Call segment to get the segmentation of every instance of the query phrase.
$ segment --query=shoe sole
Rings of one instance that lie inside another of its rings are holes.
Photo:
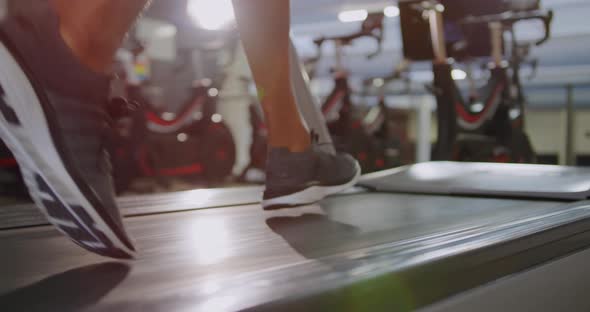
[[[329,186],[313,186],[296,193],[266,200],[263,200],[262,205],[264,210],[276,210],[286,208],[293,208],[316,203],[328,196],[342,192],[356,185],[361,175],[361,169],[360,164],[356,161],[356,175],[352,180],[343,185]]]
[[[120,236],[127,237],[124,229],[114,229],[108,226],[106,221],[101,217],[68,172],[56,148],[41,101],[22,67],[4,44],[0,41],[0,137],[9,148],[16,158],[32,199],[47,218],[58,230],[82,247],[92,252],[105,256],[123,259],[133,258],[135,253],[130,242],[124,243]],[[115,234],[115,230],[119,232],[119,236]]]

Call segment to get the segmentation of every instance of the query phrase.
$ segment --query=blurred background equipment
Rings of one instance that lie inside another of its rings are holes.
[[[338,149],[355,154],[367,172],[433,159],[510,162],[527,162],[586,165],[590,152],[586,106],[590,60],[585,52],[590,31],[579,15],[589,5],[572,0],[544,3],[558,16],[552,26],[552,39],[540,46],[534,43],[544,36],[544,18],[531,18],[542,9],[539,1],[499,1],[477,2],[461,0],[445,0],[444,23],[445,49],[452,65],[449,82],[453,86],[454,112],[457,122],[453,127],[453,117],[443,117],[444,110],[437,109],[436,98],[440,98],[440,88],[432,84],[434,78],[429,60],[434,57],[430,30],[422,12],[410,9],[417,1],[381,4],[351,4],[342,7],[331,4],[313,4],[314,11],[305,2],[293,2],[293,37],[299,54],[305,61],[311,77],[311,89],[320,101]],[[128,83],[117,92],[123,96],[128,93],[146,103],[143,107],[156,125],[174,123],[186,110],[194,109],[193,122],[207,114],[218,120],[222,139],[209,140],[199,139],[198,145],[216,141],[220,147],[219,155],[229,155],[226,164],[206,175],[202,150],[171,154],[156,152],[156,144],[150,144],[148,162],[139,152],[121,149],[116,152],[117,180],[121,191],[146,192],[188,189],[195,187],[231,186],[264,182],[265,142],[266,131],[262,114],[256,114],[256,92],[235,30],[233,9],[230,1],[177,0],[168,2],[156,1],[132,31],[119,54],[119,77]],[[200,105],[192,106],[195,92],[193,82],[211,79],[216,102],[206,113]],[[185,123],[179,133],[167,133],[170,145],[165,150],[187,145],[203,135],[189,135],[191,125]],[[136,115],[120,124],[123,136],[136,135],[135,141],[139,143],[140,123]],[[492,26],[501,23],[501,44],[494,47],[499,35]],[[173,160],[180,155],[191,158],[175,165]],[[19,3],[12,1],[8,10],[19,10]],[[159,175],[157,167],[168,174]],[[144,159],[143,170],[138,159]],[[403,64],[403,71],[398,71],[399,64]],[[8,179],[21,186],[19,181]]]
[[[553,11],[514,11],[496,12],[501,3],[497,3],[488,10],[483,10],[482,6],[469,7],[467,2],[455,0],[447,0],[444,7],[435,1],[405,1],[401,9],[402,29],[405,44],[405,57],[412,59],[423,57],[431,58],[429,52],[415,50],[412,42],[416,37],[430,39],[430,44],[421,43],[432,51],[434,82],[431,89],[437,101],[438,138],[434,151],[434,160],[449,160],[534,163],[537,158],[524,128],[525,98],[521,82],[521,65],[528,55],[531,45],[539,46],[550,38]],[[475,58],[487,57],[490,61],[484,69],[489,70],[489,80],[479,88],[472,82],[469,87],[469,98],[465,99],[455,81],[469,77],[471,82],[471,75],[458,75],[452,64],[448,59],[449,55],[454,56],[454,60],[459,62],[467,60],[472,63]],[[516,36],[514,28],[517,23],[529,20],[542,20],[545,33],[542,38],[532,42],[520,42]],[[416,33],[419,28],[425,33]],[[479,42],[484,37],[488,42]],[[505,35],[509,36],[507,45]],[[507,49],[510,56],[505,57]]]
[[[175,182],[181,181],[193,187],[200,184],[210,186],[222,183],[231,176],[236,159],[235,144],[231,133],[217,107],[219,89],[225,78],[223,72],[219,70],[211,75],[212,79],[206,78],[194,81],[189,88],[189,96],[182,106],[174,105],[161,96],[160,86],[154,85],[150,78],[150,61],[144,53],[145,49],[136,39],[129,51],[123,50],[118,53],[120,67],[123,71],[119,76],[125,78],[126,88],[125,98],[140,105],[134,115],[119,122],[119,136],[113,151],[115,179],[119,193],[127,191],[132,182],[140,178],[149,179],[166,188],[171,188]],[[206,42],[197,47],[205,62],[215,59],[220,50],[234,47],[232,37],[222,37]],[[187,51],[184,61],[191,60],[192,51]]]
[[[360,30],[349,35],[334,37],[322,37],[314,40],[319,54],[311,61],[316,63],[323,56],[322,49],[327,41],[332,43],[334,48],[335,64],[331,69],[335,87],[322,103],[322,112],[327,122],[337,150],[351,154],[360,162],[362,170],[366,173],[374,171],[378,157],[376,147],[372,143],[369,135],[363,128],[361,121],[363,112],[358,110],[351,102],[351,92],[348,80],[349,74],[343,63],[343,49],[354,41],[361,38],[370,38],[376,40],[378,48],[366,57],[371,58],[379,53],[383,35],[383,13],[378,13],[371,16],[365,16]],[[379,159],[382,166],[383,160]]]
[[[429,24],[421,11],[410,8],[419,1],[349,3],[342,5],[329,2],[321,6],[303,1],[292,2],[292,34],[298,53],[305,62],[311,78],[310,86],[329,122],[329,128],[339,149],[353,154],[362,162],[364,173],[434,159],[586,165],[590,156],[590,145],[586,106],[590,86],[588,65],[590,61],[585,49],[590,43],[590,29],[580,13],[590,8],[588,3],[575,0],[519,1],[488,1],[444,0],[443,24],[444,46],[452,68],[434,76],[432,69],[434,54]],[[134,28],[118,54],[118,77],[127,82],[113,94],[143,102],[143,112],[121,121],[119,148],[113,152],[119,192],[146,193],[209,187],[234,186],[264,182],[266,127],[256,99],[257,95],[236,32],[231,1],[180,0],[176,1],[155,1]],[[542,45],[535,43],[544,36],[546,16],[542,7],[551,7],[556,17],[551,26],[551,39]],[[449,84],[446,101],[453,105],[441,105],[440,80]],[[24,1],[9,1],[8,11],[17,12],[28,6]],[[193,88],[194,81],[212,81],[206,89]],[[12,177],[17,171],[4,166],[1,171]],[[203,123],[207,119],[215,131],[207,132]],[[206,94],[208,101],[200,102],[195,94]],[[444,107],[455,109],[445,113]],[[214,154],[227,160],[216,159]]]

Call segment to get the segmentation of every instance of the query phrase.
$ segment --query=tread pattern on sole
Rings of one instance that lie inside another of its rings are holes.
[[[40,127],[46,126],[47,122],[41,108],[28,107],[39,103],[38,97],[26,91],[34,89],[17,61],[13,58],[4,45],[0,41],[0,64],[2,68],[0,84],[0,137],[15,156],[27,185],[30,194],[39,208],[53,225],[61,232],[73,240],[77,244],[90,251],[101,255],[116,258],[128,259],[133,257],[133,251],[128,249],[123,242],[116,241],[117,235],[95,213],[94,218],[82,204],[72,204],[78,201],[74,198],[84,199],[84,195],[68,187],[72,183],[60,183],[60,177],[69,178],[68,172],[56,172],[61,165],[45,161],[43,155],[38,155],[37,150],[49,153],[48,148],[55,152],[56,147],[50,142],[44,142],[43,148],[37,149],[31,132],[37,133]],[[5,88],[7,80],[12,88],[18,86],[19,92],[8,94],[10,90]],[[51,177],[53,182],[60,185],[52,187],[47,177]],[[27,129],[26,124],[34,127],[37,132]],[[65,190],[67,194],[61,194],[57,190]],[[24,114],[19,117],[19,110]],[[10,103],[11,99],[18,103]]]

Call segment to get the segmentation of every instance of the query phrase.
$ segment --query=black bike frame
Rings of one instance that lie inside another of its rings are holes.
[[[453,65],[448,61],[444,35],[442,10],[438,3],[433,1],[429,6],[423,8],[427,14],[435,58],[433,62],[434,88],[437,104],[438,136],[433,155],[434,160],[453,160],[454,146],[459,133],[472,133],[495,136],[499,138],[511,136],[510,109],[515,102],[520,110],[520,114],[516,127],[524,127],[523,116],[525,99],[520,80],[520,60],[515,59],[511,65],[512,71],[512,78],[508,79],[508,64],[503,59],[503,36],[505,29],[503,23],[513,23],[521,19],[541,18],[545,22],[546,30],[546,37],[536,44],[540,44],[547,40],[550,34],[549,30],[553,12],[548,12],[547,17],[539,14],[524,13],[515,13],[510,16],[496,15],[480,17],[475,21],[468,20],[464,23],[486,23],[490,26],[492,43],[492,62],[490,79],[482,90],[484,105],[483,110],[478,113],[472,113],[468,108],[452,76]],[[513,37],[513,59],[517,46]],[[516,98],[511,94],[514,87],[516,91]]]

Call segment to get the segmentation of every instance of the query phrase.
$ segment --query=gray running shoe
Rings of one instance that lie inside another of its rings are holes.
[[[112,183],[110,158],[107,149],[112,133],[113,113],[121,113],[126,109],[121,101],[112,106],[108,99],[110,78],[91,71],[79,63],[59,35],[58,20],[47,1],[37,1],[26,11],[9,16],[0,23],[0,137],[15,155],[32,198],[53,225],[76,243],[86,249],[101,255],[117,258],[133,258],[134,248],[126,232],[115,201]]]
[[[317,202],[328,196],[345,190],[355,185],[361,174],[360,166],[354,158],[347,154],[332,155],[313,147],[303,153],[293,153],[284,148],[274,148],[270,150],[267,165],[266,190],[265,190],[262,204],[264,209],[268,210],[305,205]]]

